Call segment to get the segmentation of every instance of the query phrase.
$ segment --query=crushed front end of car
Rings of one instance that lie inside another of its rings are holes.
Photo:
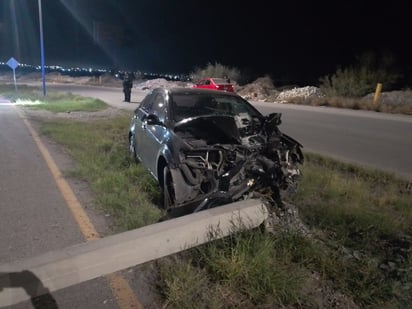
[[[196,211],[254,197],[258,197],[273,205],[282,206],[282,193],[296,190],[301,174],[299,166],[303,163],[302,145],[292,138],[282,133],[278,128],[282,114],[275,113],[262,118],[252,118],[246,114],[234,116],[226,115],[216,115],[186,119],[177,124],[174,131],[183,142],[177,154],[177,165],[170,169],[173,177],[175,206],[191,206]]]

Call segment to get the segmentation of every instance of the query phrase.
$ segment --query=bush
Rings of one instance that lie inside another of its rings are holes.
[[[228,78],[232,81],[234,81],[238,83],[241,77],[241,74],[239,69],[223,65],[219,63],[215,62],[215,64],[209,63],[203,68],[196,67],[190,75],[193,81],[196,81],[202,78],[209,77],[224,78]]]
[[[343,69],[339,67],[336,72],[330,76],[326,76],[320,79],[320,87],[324,93],[328,96],[357,97],[361,97],[374,91],[377,83],[383,83],[383,90],[391,90],[391,87],[397,82],[401,75],[394,71],[394,58],[389,55],[383,55],[380,59],[374,53],[365,53],[356,58],[356,64]]]

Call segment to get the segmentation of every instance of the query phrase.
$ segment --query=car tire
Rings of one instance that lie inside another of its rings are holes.
[[[138,162],[138,160],[136,152],[136,145],[135,134],[133,133],[131,133],[129,137],[129,149],[130,157],[134,162]]]
[[[166,166],[163,171],[163,186],[162,190],[163,196],[163,208],[167,210],[175,207],[175,194],[173,180],[172,175],[169,168]]]

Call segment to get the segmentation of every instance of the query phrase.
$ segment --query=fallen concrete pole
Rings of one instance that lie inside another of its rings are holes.
[[[207,242],[213,239],[221,238],[230,234],[240,228],[256,228],[268,218],[267,210],[260,200],[253,199],[230,204],[203,211],[119,234],[69,247],[62,250],[50,252],[43,255],[23,260],[0,265],[0,307],[13,305],[22,301],[74,285],[130,267],[176,253]]]

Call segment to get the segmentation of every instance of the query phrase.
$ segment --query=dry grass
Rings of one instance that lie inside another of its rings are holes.
[[[403,100],[399,100],[381,99],[375,104],[372,97],[358,98],[329,97],[316,98],[318,97],[299,98],[295,97],[288,100],[288,103],[294,104],[316,106],[328,106],[333,107],[350,109],[357,110],[364,110],[388,113],[405,114],[412,115],[412,100],[407,97],[407,98]],[[408,91],[405,95],[409,96]]]

